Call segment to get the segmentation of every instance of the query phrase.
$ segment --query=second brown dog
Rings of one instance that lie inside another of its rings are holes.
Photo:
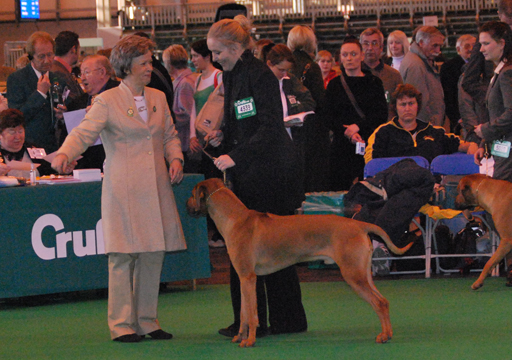
[[[393,334],[389,314],[389,303],[378,291],[373,282],[371,270],[372,245],[369,233],[379,236],[393,253],[402,254],[411,247],[412,243],[400,249],[393,244],[386,233],[378,226],[334,215],[306,215],[278,216],[249,210],[219,179],[209,179],[196,185],[187,203],[187,209],[191,215],[210,215],[224,239],[230,259],[240,279],[242,296],[239,334],[233,338],[233,342],[239,342],[241,347],[253,346],[256,340],[256,330],[258,323],[256,296],[256,276],[270,274],[299,262],[309,261],[323,257],[330,257],[337,263],[344,279],[358,295],[370,304],[380,319],[382,330],[375,342],[384,343],[391,339]]]
[[[512,203],[512,183],[502,180],[496,180],[481,174],[474,174],[463,177],[460,181],[457,189],[458,193],[455,203],[456,207],[460,209],[464,209],[470,207],[479,206],[491,214],[497,231],[500,236],[500,243],[496,251],[485,265],[483,270],[479,277],[472,285],[472,289],[476,290],[483,286],[484,280],[492,270],[512,249],[512,223],[511,219]]]

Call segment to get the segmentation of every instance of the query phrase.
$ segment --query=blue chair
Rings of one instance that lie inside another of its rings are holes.
[[[366,164],[364,170],[364,178],[370,177],[376,175],[377,173],[386,169],[392,165],[404,159],[412,159],[420,166],[428,170],[430,165],[428,160],[420,156],[412,156],[410,157],[399,157],[377,158],[373,159]],[[416,274],[425,273],[426,278],[430,277],[430,259],[425,255],[418,255],[414,256],[406,256],[382,258],[375,258],[372,260],[396,260],[419,259],[425,259],[425,270],[399,271],[389,273],[392,274]],[[422,227],[420,223],[414,219],[412,220],[421,231],[426,250],[428,245],[429,247],[431,234],[429,233],[430,227]]]
[[[457,175],[462,176],[477,173],[479,173],[479,167],[474,162],[474,156],[461,153],[446,155],[440,155],[433,159],[430,168],[431,172],[435,175],[440,175],[444,176],[451,175]],[[435,230],[441,220],[434,220],[427,216],[427,225],[428,231],[432,234],[431,241],[428,252],[430,257],[436,260],[437,273],[444,272],[458,272],[458,269],[442,269],[439,259],[442,257],[471,257],[492,256],[497,248],[499,241],[499,237],[492,229],[483,216],[485,212],[473,212],[472,215],[480,219],[487,227],[490,234],[491,246],[491,253],[481,254],[483,253],[473,254],[438,254],[437,240],[435,234]],[[499,266],[492,271],[492,276],[499,276]],[[473,269],[470,271],[480,271],[483,269]],[[433,246],[434,254],[430,253]]]
[[[462,153],[457,153],[453,154],[447,155],[442,155],[438,156],[432,160],[430,167],[431,172],[435,175],[467,175],[472,174],[479,173],[479,167],[475,164],[474,160],[474,156]]]
[[[409,157],[398,157],[376,158],[371,160],[365,165],[364,172],[364,178],[373,176],[379,172],[384,170],[396,163],[402,160],[407,158],[412,159],[420,166],[427,169],[430,167],[429,162],[424,157],[420,156],[413,156]]]

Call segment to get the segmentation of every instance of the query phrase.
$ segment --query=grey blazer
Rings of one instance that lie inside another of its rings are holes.
[[[488,123],[482,125],[482,131],[485,141],[490,143],[495,140],[504,140],[512,142],[512,65],[507,65],[502,68],[500,72],[491,82],[488,88],[486,96],[486,102],[490,120]],[[494,173],[493,178],[512,181],[512,153],[508,158],[494,157],[495,161]]]

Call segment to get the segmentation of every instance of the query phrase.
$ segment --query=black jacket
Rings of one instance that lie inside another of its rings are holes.
[[[292,141],[285,130],[278,80],[266,65],[255,58],[250,51],[245,51],[232,70],[223,72],[223,80],[225,88],[224,123],[224,151],[232,158],[236,165],[228,171],[233,178],[234,190],[243,203],[251,209],[279,214],[287,214],[299,207],[304,198],[299,160]],[[236,119],[235,102],[246,99],[254,101],[255,114],[241,119]]]

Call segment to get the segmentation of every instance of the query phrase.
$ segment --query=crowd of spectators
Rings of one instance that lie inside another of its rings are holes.
[[[114,295],[109,301],[109,323],[113,340],[136,343],[146,334],[156,339],[168,339],[173,336],[160,329],[156,316],[155,285],[164,250],[185,248],[173,201],[168,208],[156,202],[148,205],[167,233],[158,235],[159,244],[128,245],[122,242],[134,235],[125,232],[114,242],[120,228],[137,227],[141,238],[146,230],[140,219],[149,219],[146,214],[135,220],[124,214],[118,204],[133,205],[120,189],[120,184],[137,179],[139,171],[129,164],[134,174],[118,180],[119,163],[127,163],[120,151],[133,152],[144,138],[156,142],[150,153],[158,166],[151,174],[170,179],[145,186],[153,194],[171,194],[170,185],[180,181],[183,172],[201,172],[207,177],[225,177],[240,200],[251,209],[283,215],[291,214],[301,203],[306,192],[349,190],[362,179],[365,163],[375,158],[420,155],[430,161],[438,155],[459,152],[474,154],[477,163],[491,152],[495,158],[495,177],[512,181],[512,167],[509,159],[512,117],[510,84],[512,49],[512,0],[499,0],[499,20],[484,24],[478,37],[465,33],[457,39],[455,58],[445,60],[442,51],[446,38],[436,27],[422,26],[416,29],[411,40],[399,29],[386,37],[378,28],[366,28],[358,37],[347,35],[340,45],[339,56],[319,49],[314,31],[309,26],[297,25],[287,34],[287,44],[274,44],[270,39],[252,40],[249,21],[241,16],[214,23],[205,39],[195,42],[188,51],[181,45],[172,45],[163,51],[161,62],[154,55],[155,45],[148,34],[139,32],[123,39],[113,48],[82,58],[78,33],[64,30],[54,38],[43,30],[33,33],[27,40],[25,64],[7,78],[7,97],[0,96],[0,175],[22,176],[9,167],[9,161],[41,162],[29,148],[35,148],[46,154],[58,151],[52,167],[63,174],[75,168],[105,168],[105,181],[111,194],[103,199],[107,249],[132,256],[113,255],[109,259],[111,280],[121,286],[110,289]],[[266,325],[266,307],[259,306],[260,324],[259,335],[304,331],[308,328],[294,266],[258,279],[258,305],[268,302],[270,329]],[[196,132],[195,120],[212,92],[220,86],[224,89],[224,122],[220,129],[203,136]],[[130,277],[126,275],[135,260],[153,265],[145,277],[152,282],[130,295]],[[219,332],[232,337],[238,332],[240,303],[239,280],[231,266],[231,290],[235,322]],[[130,315],[120,310],[129,302],[128,296],[144,303],[140,311],[149,316],[132,329],[128,324]],[[84,121],[68,134],[64,123],[64,113],[84,109]],[[428,194],[431,184],[423,183],[408,170],[400,174],[413,185],[420,181]],[[406,218],[389,231],[398,237],[410,219]],[[399,204],[416,213],[402,193]],[[116,196],[124,197],[123,202],[115,203]],[[155,258],[145,256],[153,252],[159,253]],[[95,145],[99,135],[104,144]],[[150,292],[149,300],[141,292]],[[169,230],[167,220],[174,224]]]

